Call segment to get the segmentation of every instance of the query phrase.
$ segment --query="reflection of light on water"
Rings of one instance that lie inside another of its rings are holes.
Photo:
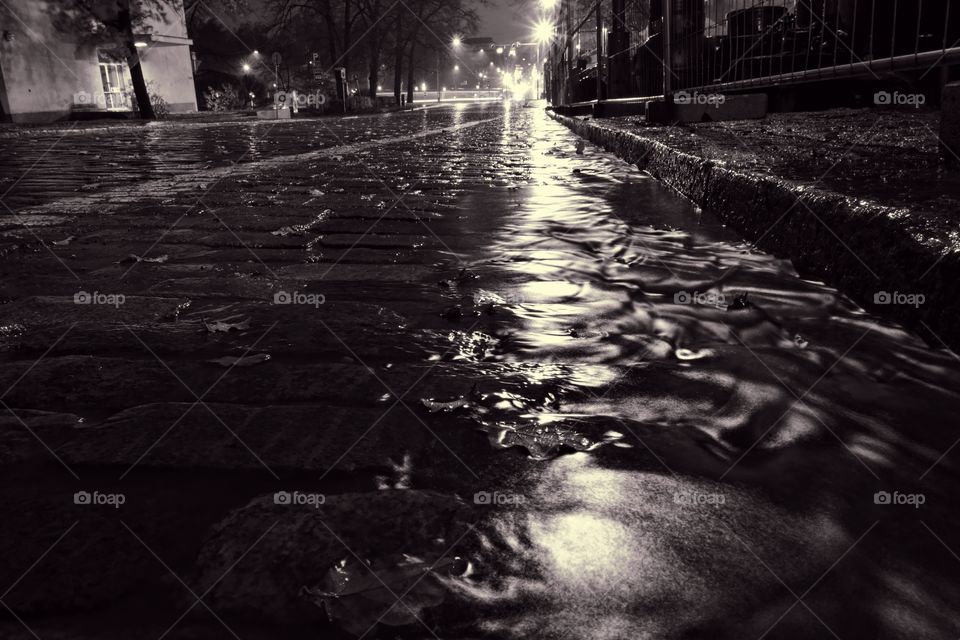
[[[541,281],[543,280],[524,283],[521,288],[522,294],[525,300],[536,301],[540,301],[554,299],[572,298],[586,292],[589,287],[589,283],[584,283],[561,281]]]
[[[501,613],[482,616],[485,631],[511,637],[565,637],[595,640],[668,636],[677,630],[677,611],[683,611],[684,622],[693,625],[724,615],[735,615],[755,605],[756,592],[781,586],[770,570],[787,580],[813,580],[850,544],[851,538],[826,514],[797,515],[742,490],[690,478],[672,478],[650,472],[603,468],[592,454],[578,453],[558,458],[541,468],[522,510],[495,514],[481,529],[484,563],[500,568],[496,579],[463,580],[451,585],[471,600],[489,604],[510,602],[513,606]],[[680,501],[675,497],[714,492],[725,496],[724,507]],[[794,553],[768,559],[770,569],[756,560],[751,551],[765,555],[770,548],[792,548]],[[729,509],[736,509],[737,519],[731,521]],[[742,590],[744,584],[754,585],[754,590]]]
[[[633,580],[645,559],[636,552],[642,551],[633,532],[623,524],[613,519],[586,512],[559,515],[549,520],[530,523],[529,534],[543,552],[540,558],[549,580],[564,589],[608,596],[625,591],[624,595],[629,595],[633,588]]]

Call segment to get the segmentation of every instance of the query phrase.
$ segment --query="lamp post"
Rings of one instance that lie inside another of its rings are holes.
[[[442,50],[438,50],[437,57],[436,75],[437,89],[437,101],[439,104],[442,100],[441,67],[441,60]],[[462,43],[460,36],[454,35],[451,40],[451,48],[455,50],[459,49],[461,47]]]
[[[534,29],[534,38],[537,44],[536,67],[536,98],[541,99],[541,76],[543,67],[542,58],[542,46],[551,42],[553,38],[555,28],[553,23],[542,17]],[[548,2],[543,2],[543,6],[547,6]]]

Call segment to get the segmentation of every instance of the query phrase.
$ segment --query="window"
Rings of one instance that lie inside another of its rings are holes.
[[[99,52],[99,66],[104,96],[104,105],[109,110],[131,110],[131,105],[129,85],[127,80],[129,72],[126,62],[118,61],[107,54]]]

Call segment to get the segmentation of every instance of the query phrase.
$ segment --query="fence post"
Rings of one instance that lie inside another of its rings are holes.
[[[598,102],[604,99],[603,84],[604,67],[603,62],[603,23],[602,0],[597,0],[595,7],[596,17],[596,35],[597,45],[596,49],[597,61],[596,72],[597,70],[597,100]]]
[[[672,0],[663,0],[663,14],[662,23],[663,45],[663,56],[662,63],[664,72],[663,79],[663,84],[664,98],[669,102],[672,91]]]
[[[575,52],[573,35],[572,14],[570,6],[570,0],[562,0],[561,5],[561,10],[564,15],[564,19],[566,39],[566,53],[564,57],[564,73],[563,80],[564,104],[568,104],[574,101],[573,70],[575,62]]]

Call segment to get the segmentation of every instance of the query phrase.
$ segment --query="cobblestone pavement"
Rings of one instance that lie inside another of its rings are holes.
[[[448,110],[427,108],[416,112],[336,119],[207,123],[158,122],[137,126],[117,124],[94,129],[68,126],[54,129],[26,129],[0,133],[0,142],[5,152],[0,161],[0,192],[5,192],[2,201],[15,210],[37,204],[80,194],[103,192],[123,184],[137,183],[150,178],[175,178],[196,170],[258,162],[270,158],[393,137],[402,137],[449,125],[455,120],[483,117],[481,111],[456,114]]]
[[[411,637],[678,638],[957,637],[959,531],[951,499],[957,488],[957,359],[864,312],[831,288],[799,277],[788,262],[755,251],[724,227],[633,168],[578,140],[538,110],[508,105],[472,105],[353,120],[177,126],[69,134],[59,140],[40,131],[2,139],[7,215],[0,215],[0,488],[4,517],[0,525],[0,637],[23,639]]]

